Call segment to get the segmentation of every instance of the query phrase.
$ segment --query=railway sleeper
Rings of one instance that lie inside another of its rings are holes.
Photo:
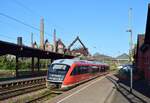
[[[40,84],[33,86],[29,86],[21,88],[20,88],[13,90],[9,90],[5,92],[2,93],[1,91],[0,95],[0,100],[2,100],[12,97],[22,94],[26,93],[37,90],[44,88],[46,87],[42,86],[42,84]]]
[[[43,82],[45,82],[45,78],[41,78],[39,79],[28,80],[26,81],[14,82],[6,84],[2,84],[0,85],[0,89],[8,89],[21,86],[28,85],[39,84]]]

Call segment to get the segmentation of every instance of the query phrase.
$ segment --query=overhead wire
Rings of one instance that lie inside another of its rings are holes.
[[[12,20],[23,25],[33,29],[37,31],[40,31],[40,29],[31,25],[24,22],[14,17],[8,15],[4,13],[0,13],[0,16],[2,16]],[[20,2],[21,1],[15,0],[13,2],[27,10],[28,12],[33,13],[41,17],[42,17],[40,14],[34,11],[27,6]],[[49,33],[45,32],[43,33],[47,35],[47,36],[51,36],[51,37],[53,36]],[[63,39],[63,41],[67,42],[67,41]],[[62,28],[62,27],[61,26],[61,28]],[[61,40],[62,40],[62,39],[61,38]]]
[[[40,29],[26,23],[18,19],[3,13],[0,13],[0,16],[2,16],[12,20],[21,24],[28,27],[38,31],[40,31]],[[44,32],[45,34],[49,34],[50,33]]]
[[[42,16],[40,14],[34,11],[27,6],[22,3],[21,2],[17,0],[13,0],[13,3],[15,3],[21,7],[23,7],[23,8],[27,10],[25,11],[27,11],[33,14],[33,13],[40,16],[41,18]]]
[[[16,38],[7,36],[3,34],[0,34],[1,37],[8,39],[12,41],[16,41],[17,39]],[[24,43],[29,43],[25,40],[23,40]]]
[[[18,0],[14,0],[13,2],[15,3],[26,10],[27,11],[33,14],[33,13],[38,16],[40,17],[44,17],[42,16],[37,12],[34,10],[34,11],[29,7],[25,5],[21,2]],[[47,36],[51,36],[52,37],[49,33],[45,32],[44,32]],[[41,29],[37,30],[40,31],[40,30]],[[36,27],[36,29],[37,29],[37,28]]]
[[[26,23],[22,21],[8,15],[3,13],[0,13],[0,15],[7,18],[17,22],[31,28],[39,31],[40,29],[37,28]]]
[[[2,16],[12,20],[21,24],[28,27],[38,31],[39,31],[41,30],[37,28],[22,21],[18,19],[3,13],[0,13],[0,16]],[[44,33],[49,35],[50,36],[52,35],[47,34],[49,33],[44,32]],[[65,41],[64,38],[63,41]],[[27,42],[26,40],[25,42]],[[61,38],[61,40],[62,40],[62,39]]]
[[[0,34],[1,37],[8,39],[12,41],[16,41],[17,39],[16,38],[7,36],[3,34]],[[25,40],[23,40],[23,43],[29,43]]]
[[[0,34],[0,36],[1,36],[8,39],[13,40],[17,38],[10,37],[3,34]]]
[[[34,10],[33,10],[28,6],[24,4],[18,0],[14,0],[13,2],[15,3],[26,10],[27,11],[31,13],[33,13],[38,16],[42,17],[41,14]],[[65,30],[61,27],[55,24],[55,26],[59,27],[59,28],[63,29],[63,31]],[[47,33],[46,32],[47,36],[53,36],[51,34]],[[63,41],[67,42],[69,41],[67,41],[63,39]],[[58,37],[57,39],[59,39]],[[63,34],[63,33],[62,32],[62,34]]]
[[[14,26],[9,23],[5,21],[0,20],[0,23],[4,25],[8,25],[7,26],[12,28],[15,29],[16,29]],[[0,36],[4,37],[10,40],[14,40],[13,41],[17,39],[16,36],[17,38],[17,35],[16,34],[11,34],[14,36],[15,35],[16,37],[14,39],[14,37],[10,37],[3,35],[0,34]],[[30,43],[29,39],[23,37],[23,40],[21,40],[25,43],[29,44]],[[30,33],[28,34],[34,33],[26,29],[23,30]],[[19,34],[21,35],[20,32]]]
[[[7,35],[1,34],[0,35],[1,36],[10,40],[14,40],[13,41],[17,39],[14,37],[6,36]],[[4,21],[1,21],[0,19],[0,22],[1,24],[10,25],[8,26],[14,29],[14,26],[13,26],[8,23]],[[24,40],[22,41],[28,43],[27,40],[22,39]],[[13,36],[15,35],[17,37],[15,33],[14,35],[13,33]],[[26,31],[27,31],[27,30],[26,29]],[[29,32],[29,31],[28,30],[28,32]]]

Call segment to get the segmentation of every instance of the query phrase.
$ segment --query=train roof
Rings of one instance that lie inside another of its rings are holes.
[[[89,61],[85,60],[73,59],[58,59],[52,62],[54,63],[51,64],[57,64],[55,63],[61,64],[65,64],[70,66],[74,63],[87,64],[91,64],[104,65],[108,65],[108,64],[97,61]]]
[[[51,63],[53,64],[57,64],[55,63],[61,64],[65,64],[70,66],[76,61],[78,60],[70,59],[58,59],[56,60],[55,60]]]

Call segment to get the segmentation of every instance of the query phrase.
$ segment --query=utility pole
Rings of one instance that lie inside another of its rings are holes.
[[[130,44],[129,54],[129,58],[131,65],[133,61],[133,56],[132,58],[133,54],[132,56],[133,43],[132,36],[133,36],[132,32],[133,34],[132,29],[132,23],[131,25],[132,21],[131,23],[132,17],[132,8],[130,8],[129,11],[129,30],[128,28],[127,32],[130,32],[130,42],[129,46]],[[132,69],[134,68],[130,68],[130,93],[132,93],[133,81],[133,70]]]

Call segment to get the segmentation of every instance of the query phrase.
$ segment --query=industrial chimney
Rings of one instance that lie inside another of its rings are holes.
[[[17,43],[18,45],[22,45],[23,44],[22,41],[22,37],[17,37]]]
[[[55,53],[56,51],[56,30],[54,28],[53,39],[54,45],[54,49],[53,49]]]
[[[33,49],[33,33],[31,33],[31,46]]]
[[[42,17],[40,25],[40,48],[43,49],[44,49],[44,19]]]

